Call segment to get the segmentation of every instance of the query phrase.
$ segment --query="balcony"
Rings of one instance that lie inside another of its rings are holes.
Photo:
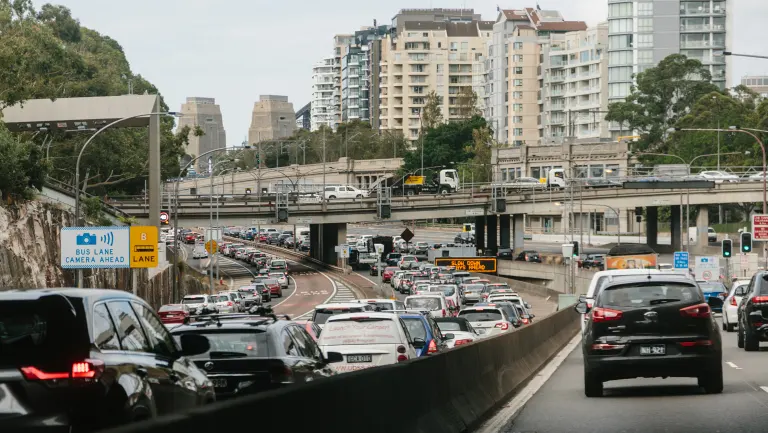
[[[687,25],[681,25],[681,32],[708,32],[712,30],[713,26],[709,24],[689,24]]]
[[[705,5],[701,6],[685,6],[681,5],[680,10],[680,16],[710,15],[712,11],[709,6],[709,5]]]
[[[681,49],[708,48],[713,47],[709,40],[682,40],[680,45]]]

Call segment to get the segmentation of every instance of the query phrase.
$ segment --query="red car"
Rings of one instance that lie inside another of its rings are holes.
[[[185,236],[185,243],[190,244],[191,244],[195,243],[196,239],[196,235],[194,233],[190,233]]]
[[[382,278],[383,282],[390,282],[395,272],[399,270],[399,267],[394,266],[396,267],[386,267],[383,272],[382,274]]]
[[[163,324],[179,324],[183,323],[185,319],[189,317],[189,313],[183,304],[170,304],[161,306],[158,312],[159,316]]]
[[[279,280],[271,279],[266,279],[261,282],[264,284],[269,288],[270,292],[270,294],[274,297],[282,297],[282,289],[278,281]]]

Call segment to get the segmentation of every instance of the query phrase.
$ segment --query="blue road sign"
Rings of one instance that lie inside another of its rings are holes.
[[[61,253],[61,268],[68,269],[125,268],[130,267],[130,234],[129,227],[67,227],[61,229],[60,235]]]
[[[689,269],[689,252],[674,252],[674,269]]]

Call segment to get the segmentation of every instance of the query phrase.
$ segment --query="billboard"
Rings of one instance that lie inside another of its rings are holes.
[[[657,254],[642,254],[640,255],[610,256],[606,257],[605,262],[606,270],[640,269],[657,269]]]

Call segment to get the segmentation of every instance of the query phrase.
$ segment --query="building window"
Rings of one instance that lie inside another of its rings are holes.
[[[461,42],[461,51],[468,51],[469,49],[468,42]]]
[[[638,64],[648,64],[653,63],[653,51],[651,50],[639,50],[638,53]]]
[[[614,36],[609,36],[609,50],[631,48],[633,45],[633,35],[618,35]]]
[[[501,171],[502,182],[503,181],[507,181],[507,169],[502,168]]]
[[[637,44],[636,44],[638,48],[649,48],[653,47],[653,34],[639,34],[641,35],[637,35]]]
[[[584,63],[589,61],[590,59],[590,52],[588,51],[584,51],[580,52],[580,62]]]
[[[513,99],[522,99],[523,97],[523,92],[519,91],[514,91],[513,94]]]
[[[642,16],[649,16],[653,15],[653,3],[649,3],[643,2],[645,3],[638,3],[637,6],[637,15]]]
[[[609,83],[609,97],[614,98],[624,98],[629,95],[629,91],[630,83]]]
[[[615,67],[609,68],[609,81],[630,81],[632,78],[632,74],[633,72],[632,67]]]
[[[653,19],[651,18],[643,18],[638,20],[638,32],[652,32],[653,30]]]
[[[513,54],[513,62],[522,62],[523,60],[523,55],[519,55],[515,54],[514,56]]]
[[[632,51],[619,51],[617,52],[613,52],[609,53],[609,58],[608,65],[629,65],[633,64]]]
[[[458,49],[458,43],[456,42],[451,42],[450,45],[450,51],[457,51]]]
[[[514,42],[513,45],[513,50],[521,50],[523,47],[523,43],[521,42]]]
[[[524,141],[522,140],[514,140],[513,142],[513,146],[518,147],[523,145],[524,143]],[[519,171],[518,173],[518,177],[520,177],[519,175]]]
[[[513,72],[513,73],[517,75],[522,74],[523,74],[523,67],[514,67]]]
[[[531,170],[531,177],[538,179],[542,178],[541,177],[541,167],[532,167]]]
[[[618,19],[610,21],[610,26],[609,33],[627,33],[633,31],[633,21],[630,17],[629,19]]]
[[[513,136],[518,137],[522,136],[523,134],[523,128],[513,128]]]
[[[512,119],[513,124],[522,123],[523,121],[523,117],[521,116],[513,116]]]
[[[516,104],[513,104],[513,112],[522,112],[523,110],[523,104],[518,103],[514,103]]]
[[[523,85],[523,80],[521,79],[514,79],[514,86],[517,87],[522,87]]]
[[[424,32],[423,34],[422,32],[422,37],[428,37],[429,35],[428,33]]]
[[[609,6],[608,15],[609,18],[616,17],[623,17],[632,15],[632,5],[631,1],[626,3],[613,4],[607,5]]]

